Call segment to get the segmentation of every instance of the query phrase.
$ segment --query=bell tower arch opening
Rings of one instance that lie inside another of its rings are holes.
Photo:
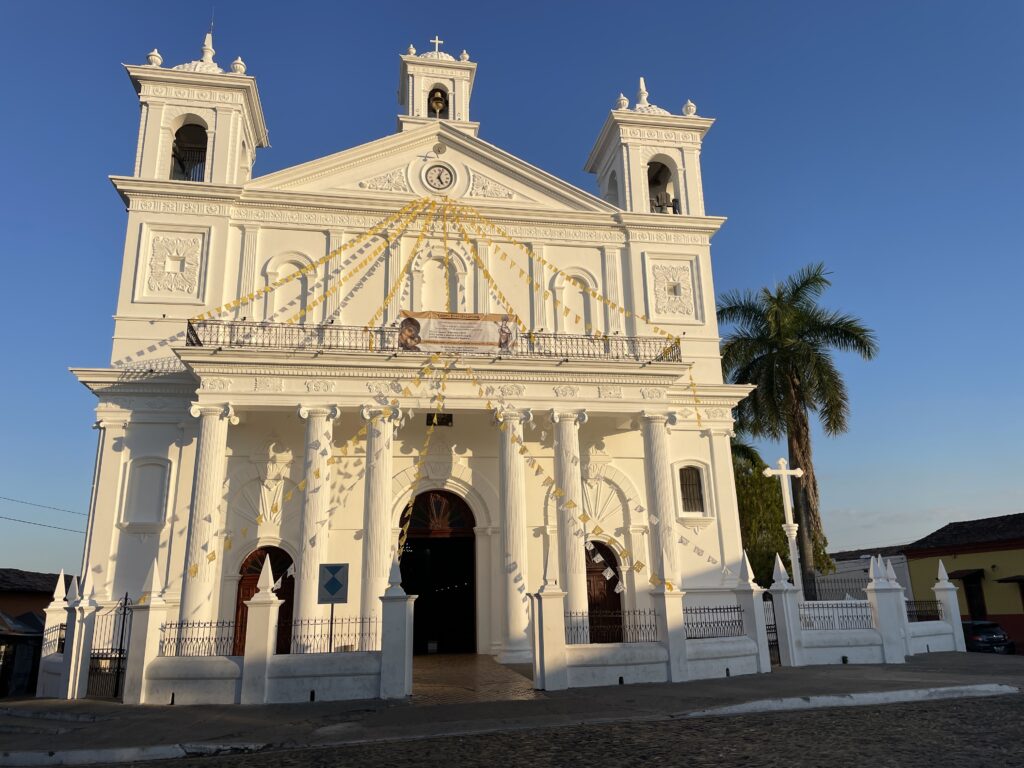
[[[406,593],[418,595],[414,611],[414,654],[451,653],[473,653],[477,652],[474,516],[465,500],[450,491],[430,490],[418,495],[402,517],[402,525],[409,524],[407,540],[401,556],[402,586]]]

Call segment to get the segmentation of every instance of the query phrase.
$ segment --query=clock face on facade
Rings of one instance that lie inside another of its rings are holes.
[[[455,174],[453,170],[446,165],[436,164],[427,168],[424,178],[428,186],[435,190],[439,191],[448,189],[454,184],[455,178]]]

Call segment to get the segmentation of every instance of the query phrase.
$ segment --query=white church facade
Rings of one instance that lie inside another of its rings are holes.
[[[278,600],[272,654],[302,653],[302,634],[329,621],[333,651],[337,621],[360,635],[337,646],[369,653],[381,651],[381,599],[400,568],[402,592],[417,596],[409,635],[413,652],[492,654],[501,662],[532,662],[542,680],[542,594],[557,595],[559,620],[580,644],[624,643],[647,615],[664,623],[667,604],[741,614],[732,671],[767,671],[763,612],[744,563],[731,458],[731,409],[750,389],[723,383],[709,242],[725,220],[705,213],[700,168],[701,145],[712,124],[689,102],[675,115],[650,103],[642,80],[635,103],[619,96],[586,161],[600,194],[587,193],[485,142],[471,107],[477,63],[434,47],[401,55],[397,131],[388,137],[260,177],[251,175],[256,153],[269,142],[257,85],[240,58],[223,72],[207,35],[200,60],[169,68],[155,50],[144,65],[125,66],[141,106],[134,174],[111,178],[128,211],[110,365],[72,371],[98,397],[96,469],[78,601],[101,615],[127,596],[137,609],[159,604],[164,633],[203,627],[221,658],[249,657],[246,626],[253,596]],[[331,606],[318,600],[320,565],[347,565],[347,601]],[[578,685],[606,679],[581,673]]]

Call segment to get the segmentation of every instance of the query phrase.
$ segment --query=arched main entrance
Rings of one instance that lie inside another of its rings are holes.
[[[611,548],[601,542],[593,541],[588,543],[586,574],[587,578],[590,643],[623,642],[623,632],[621,594],[615,589],[620,580],[617,558]],[[605,575],[608,568],[613,572],[609,577]]]
[[[414,653],[472,653],[476,651],[474,517],[466,502],[455,494],[445,491],[428,491],[417,496],[412,507],[408,537],[401,558],[402,587],[407,594],[418,595],[414,610]]]
[[[275,595],[284,601],[279,610],[279,622],[276,653],[281,654],[288,654],[290,649],[290,626],[292,618],[294,591],[294,576],[289,574],[293,561],[286,551],[276,547],[269,546],[256,549],[247,556],[240,567],[240,579],[238,585],[235,614],[235,631],[232,655],[244,655],[247,614],[245,602],[253,597],[258,590],[258,583],[265,559],[269,556],[273,576],[276,581],[280,580],[281,584]]]

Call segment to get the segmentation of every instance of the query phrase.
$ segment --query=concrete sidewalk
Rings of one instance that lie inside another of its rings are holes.
[[[465,680],[454,683],[449,694],[439,693],[436,679],[405,703],[370,701],[254,706],[131,706],[93,701],[17,700],[0,703],[1,765],[110,763],[230,750],[285,749],[297,747],[539,728],[571,724],[685,717],[706,710],[746,705],[769,700],[832,696],[837,704],[850,694],[887,693],[869,700],[876,704],[901,697],[893,692],[1000,684],[1024,690],[1024,657],[950,653],[915,656],[904,665],[871,665],[782,668],[768,674],[676,684],[642,685],[581,689],[552,693],[537,692],[524,699],[521,682],[511,701],[492,680],[486,694],[468,689]],[[501,667],[493,675],[516,675]],[[476,665],[492,664],[487,658]]]

